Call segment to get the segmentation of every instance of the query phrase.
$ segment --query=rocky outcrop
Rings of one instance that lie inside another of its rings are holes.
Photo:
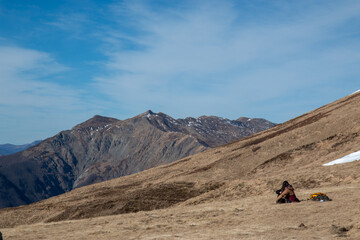
[[[139,172],[153,167],[172,162],[179,159],[214,147],[219,146],[252,134],[276,125],[265,120],[239,120],[233,121],[221,118],[204,116],[197,118],[175,119],[162,113],[155,113],[148,111],[133,118],[122,121],[112,118],[96,116],[74,127],[70,130],[63,131],[56,135],[27,150],[11,155],[0,157],[0,208],[16,206],[33,202],[63,193],[79,187]]]

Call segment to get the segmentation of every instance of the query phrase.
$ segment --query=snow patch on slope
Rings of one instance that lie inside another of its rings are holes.
[[[349,95],[352,95],[360,92],[360,90],[356,91],[353,93]]]
[[[325,164],[322,165],[324,166],[328,166],[338,164],[347,163],[360,160],[360,151],[359,151],[352,153],[341,158],[330,162]]]

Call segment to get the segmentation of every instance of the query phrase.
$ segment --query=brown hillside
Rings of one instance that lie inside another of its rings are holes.
[[[360,93],[356,93],[265,131],[236,142],[185,158],[170,164],[151,169],[140,173],[77,189],[65,194],[26,206],[0,210],[0,228],[6,228],[5,235],[16,237],[18,232],[29,232],[37,226],[42,229],[34,239],[50,229],[54,232],[57,228],[54,222],[63,221],[58,226],[74,225],[66,227],[78,239],[86,239],[80,236],[92,233],[111,239],[171,239],[177,236],[181,239],[328,239],[339,237],[354,239],[360,238],[360,217],[358,205],[360,191],[359,186],[360,179],[359,162],[324,167],[323,164],[359,150],[360,146]],[[298,204],[278,205],[274,203],[275,197],[273,190],[279,188],[282,180],[288,180],[294,185],[301,200],[305,200],[311,192],[326,191],[334,201],[328,203],[302,202]],[[104,231],[96,231],[85,225],[101,226]],[[84,226],[81,231],[76,230],[76,226]],[[342,207],[341,212],[335,212]],[[130,214],[111,216],[126,213]]]
[[[70,130],[63,131],[54,136],[43,141],[39,144],[24,151],[12,155],[0,156],[0,208],[11,207],[32,203],[70,191],[76,188],[140,172],[147,169],[169,163],[199,152],[234,141],[276,125],[263,119],[254,119],[246,122],[215,117],[204,116],[197,118],[174,119],[163,113],[155,113],[150,110],[144,113],[127,120],[119,120],[98,115],[76,126]]]

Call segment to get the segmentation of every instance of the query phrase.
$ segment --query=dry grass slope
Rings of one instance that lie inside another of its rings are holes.
[[[324,167],[322,164],[344,156],[359,149],[360,135],[360,92],[344,98],[265,131],[239,141],[186,158],[170,164],[148,170],[140,173],[77,189],[65,194],[26,206],[0,210],[0,227],[6,239],[81,239],[97,238],[108,239],[338,239],[360,239],[360,209],[358,205],[360,193],[360,162]],[[303,201],[298,204],[278,205],[274,203],[275,197],[274,190],[278,188],[283,180],[288,180],[295,186],[297,195]],[[322,203],[307,200],[311,193],[319,191],[327,193],[334,201]]]

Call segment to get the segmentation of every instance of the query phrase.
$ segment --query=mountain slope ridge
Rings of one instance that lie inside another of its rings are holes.
[[[336,186],[349,183],[360,183],[360,176],[356,170],[360,163],[355,162],[337,166],[324,167],[322,164],[358,150],[360,139],[360,120],[359,115],[360,93],[339,100],[300,116],[285,123],[238,141],[187,157],[172,163],[147,170],[140,173],[77,189],[62,195],[27,206],[20,207],[16,209],[2,209],[0,214],[3,218],[0,222],[0,226],[13,226],[24,223],[47,222],[86,218],[152,210],[161,208],[189,206],[210,202],[234,200],[248,196],[258,196],[265,193],[270,193],[285,179],[291,181],[297,188],[310,189],[317,187]],[[26,216],[17,221],[12,220],[16,215]],[[27,211],[31,211],[32,217],[26,217]]]
[[[1,186],[5,189],[0,189],[0,207],[8,207],[26,204],[63,193],[79,187],[139,172],[163,164],[169,163],[179,159],[246,136],[260,129],[275,125],[265,120],[255,125],[256,129],[251,129],[241,124],[237,125],[232,125],[222,118],[212,117],[202,117],[202,121],[190,126],[187,120],[178,119],[176,120],[165,114],[148,111],[125,121],[96,115],[92,118],[75,126],[70,130],[62,131],[53,137],[47,139],[38,145],[28,150],[12,155],[0,157]],[[6,194],[7,190],[14,193],[10,195]]]

